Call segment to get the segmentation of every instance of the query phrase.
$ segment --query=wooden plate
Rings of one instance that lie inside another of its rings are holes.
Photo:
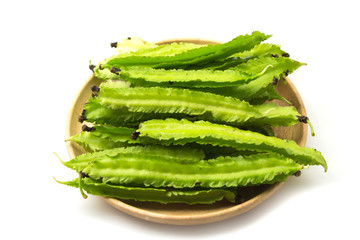
[[[106,202],[117,209],[133,216],[149,221],[160,223],[178,225],[192,225],[209,223],[219,221],[233,217],[246,212],[255,207],[264,201],[277,191],[285,182],[281,182],[271,185],[264,185],[253,187],[240,188],[241,195],[245,200],[242,204],[235,205],[225,201],[221,201],[211,205],[203,204],[190,205],[182,204],[165,204],[145,202],[129,201],[122,201],[112,198],[101,198]],[[87,80],[77,94],[74,99],[69,112],[66,124],[66,138],[81,132],[81,128],[82,124],[78,122],[78,117],[81,113],[84,105],[91,95],[90,87],[94,85],[98,85],[102,82],[92,74]],[[281,138],[291,139],[297,142],[300,146],[305,147],[307,136],[307,125],[303,124],[298,124],[291,127],[280,127],[275,129],[275,135]],[[287,78],[286,85],[279,80],[278,92],[292,103],[297,109],[301,115],[306,115],[304,104],[298,92],[292,82]],[[164,44],[174,42],[190,42],[198,44],[218,44],[219,42],[209,40],[197,39],[172,39],[159,42],[157,44]],[[66,142],[70,159],[85,152],[80,146],[72,142]],[[279,101],[274,102],[285,107],[286,103]]]

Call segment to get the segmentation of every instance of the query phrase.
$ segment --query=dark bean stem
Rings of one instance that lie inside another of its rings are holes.
[[[94,127],[90,127],[84,124],[82,127],[82,131],[88,131],[86,132],[95,131],[95,128]]]
[[[298,118],[299,122],[306,123],[310,126],[311,131],[311,135],[314,136],[315,136],[315,134],[313,126],[310,121],[308,117],[306,116],[295,116]]]
[[[95,93],[99,92],[100,88],[98,86],[94,85],[91,87],[91,91],[93,92],[97,92]]]
[[[94,72],[95,65],[91,65],[93,64],[89,65],[89,69],[93,72]]]
[[[79,175],[83,178],[89,177],[89,175],[81,171],[80,170]]]
[[[272,85],[273,83],[273,85],[277,85],[278,84],[278,80],[280,80],[274,76],[273,79]]]
[[[138,132],[134,131],[133,133],[132,131],[130,138],[133,140],[135,140],[139,137],[140,133],[141,132]]]
[[[285,57],[290,57],[290,54],[288,53],[283,53],[282,56]]]
[[[110,70],[112,73],[117,74],[119,74],[117,73],[121,71],[121,69],[115,67],[111,67]]]

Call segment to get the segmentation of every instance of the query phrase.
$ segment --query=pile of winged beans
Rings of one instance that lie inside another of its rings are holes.
[[[274,136],[273,127],[308,123],[313,130],[308,118],[299,114],[296,108],[288,104],[282,107],[268,101],[278,99],[290,103],[276,92],[276,88],[280,80],[286,81],[284,77],[305,64],[291,59],[288,53],[281,50],[279,45],[262,43],[271,36],[258,32],[248,35],[241,35],[226,43],[214,45],[200,45],[184,42],[158,45],[144,41],[138,38],[128,38],[120,42],[110,44],[120,52],[95,65],[90,64],[90,68],[98,79],[102,80],[100,85],[91,87],[92,93],[84,107],[78,121],[83,122],[82,132],[67,139],[81,145],[87,152],[63,164],[80,175],[75,180],[59,183],[78,188],[86,199],[85,191],[89,194],[115,198],[166,203],[209,204],[225,199],[236,204],[239,203],[238,188],[286,181],[290,175],[299,175],[300,171],[310,165],[320,165],[327,171],[327,164],[321,153],[314,149],[301,147],[293,141],[280,139]]]

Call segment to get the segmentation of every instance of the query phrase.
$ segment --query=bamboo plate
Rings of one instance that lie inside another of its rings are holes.
[[[209,223],[224,220],[242,214],[259,205],[277,191],[285,182],[282,182],[271,185],[262,185],[254,187],[248,187],[240,188],[239,191],[245,202],[237,205],[229,203],[224,200],[211,205],[203,204],[190,205],[182,204],[165,204],[145,202],[129,201],[131,200],[122,201],[112,198],[101,198],[106,202],[117,209],[128,214],[148,221],[166,224],[179,225],[192,225]],[[81,128],[82,124],[78,122],[78,117],[81,113],[84,105],[91,95],[90,87],[94,85],[98,85],[102,82],[92,74],[87,80],[77,94],[74,99],[69,112],[66,124],[66,138],[81,132]],[[303,124],[298,124],[291,127],[280,127],[275,129],[275,136],[282,138],[291,139],[297,142],[300,146],[305,147],[307,136],[307,125]],[[277,89],[279,93],[290,101],[297,109],[301,115],[306,115],[306,111],[302,100],[297,90],[288,77],[286,85],[280,81]],[[157,42],[159,44],[165,44],[173,42],[190,42],[198,44],[218,44],[219,42],[209,40],[197,39],[174,39]],[[80,146],[72,142],[66,142],[70,159],[85,152]],[[286,105],[286,103],[279,101],[273,101],[280,105]]]

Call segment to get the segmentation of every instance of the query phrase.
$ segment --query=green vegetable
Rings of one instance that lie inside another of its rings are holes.
[[[147,146],[134,146],[118,148],[114,148],[92,153],[85,153],[78,156],[74,158],[67,162],[61,162],[66,166],[78,172],[82,171],[91,162],[95,160],[103,159],[104,160],[111,159],[115,157],[123,157],[135,160],[139,155],[154,158],[166,157],[169,160],[176,160],[180,162],[185,161],[197,161],[205,159],[205,154],[201,148],[176,146],[170,147],[149,145]]]
[[[121,79],[128,81],[136,86],[149,87],[153,86],[170,87],[182,87],[193,88],[212,87],[210,88],[220,87],[237,86],[249,82],[264,73],[268,67],[272,67],[270,64],[263,69],[252,74],[245,73],[237,70],[227,70],[223,71],[217,70],[193,70],[173,69],[169,70],[135,66],[129,67],[123,67],[119,73]]]
[[[138,38],[124,39],[121,43],[116,43],[119,54],[110,58],[121,58],[133,56],[144,57],[174,56],[175,55],[189,50],[194,49],[205,46],[191,43],[175,43],[160,45],[149,43]],[[120,79],[120,76],[116,74],[111,72],[110,69],[99,67],[106,63],[110,59],[106,59],[96,65],[93,70],[95,77],[102,80],[116,79]]]
[[[200,190],[192,189],[175,189],[167,188],[133,187],[109,184],[107,184],[93,180],[89,178],[80,179],[76,179],[72,181],[64,182],[58,182],[69,186],[79,188],[81,183],[81,187],[89,194],[107,197],[111,197],[124,200],[131,199],[138,201],[153,201],[163,203],[165,204],[170,203],[203,204],[210,204],[225,199],[231,202],[235,202],[235,198],[236,196],[233,190],[219,189],[204,189]]]
[[[84,148],[88,152],[102,151],[103,150],[124,147],[129,147],[135,145],[144,145],[136,135],[134,135],[136,129],[127,128],[123,127],[115,127],[107,125],[94,125],[96,126],[87,129],[87,130],[75,135],[74,135],[65,140],[75,142]],[[205,153],[207,159],[215,157],[213,156],[230,155],[234,155],[249,154],[245,151],[238,151],[231,148],[218,147],[210,145],[206,146],[202,146],[202,148]],[[273,129],[269,126],[264,125],[260,127],[255,127],[249,128],[249,130],[261,133],[268,136],[274,136]],[[188,144],[190,148],[196,149],[196,146]]]
[[[113,148],[124,147],[135,144],[138,144],[139,141],[133,140],[132,141],[130,137],[132,132],[136,130],[131,128],[121,127],[101,126],[97,126],[93,127],[88,131],[84,131],[76,135],[70,137],[65,141],[72,141],[77,143],[83,147],[86,151],[91,152],[104,150]]]
[[[106,150],[107,154],[102,152],[98,152],[87,154],[88,161],[84,162],[84,158],[76,158],[63,164],[70,168],[80,171],[95,180],[100,180],[104,183],[113,183],[113,184],[160,187],[189,188],[196,187],[215,188],[245,186],[263,184],[270,184],[280,179],[284,180],[289,176],[302,169],[303,167],[292,160],[276,154],[259,154],[247,156],[229,157],[219,157],[215,159],[205,160],[175,156],[168,154],[154,154],[149,147],[146,152],[139,147],[132,147],[131,150],[121,149],[112,149],[113,151]]]
[[[99,124],[103,124],[115,126],[134,127],[138,127],[139,123],[142,121],[153,119],[164,119],[170,117],[185,118],[191,119],[191,116],[184,114],[175,114],[157,113],[135,112],[130,112],[127,108],[117,109],[112,109],[108,107],[104,106],[100,104],[97,98],[90,98],[84,106],[84,111],[82,115],[86,120],[87,122]]]
[[[266,72],[262,75],[246,84],[239,85],[235,87],[211,88],[201,90],[205,91],[212,92],[220,95],[229,96],[241,99],[241,100],[250,101],[260,96],[266,91],[268,86],[272,84],[274,80],[274,78],[279,79],[282,77],[287,70],[289,75],[291,73],[304,64],[285,57],[280,57],[276,58],[270,57],[261,57],[259,58],[251,59],[244,64],[237,66],[236,69],[245,72],[251,73],[270,65],[274,67],[268,68]]]
[[[116,48],[120,53],[114,57],[143,56],[151,57],[160,56],[173,56],[180,53],[185,52],[189,50],[199,48],[207,45],[198,44],[183,42],[178,42],[180,43],[175,42],[168,44],[164,44],[160,45],[148,42],[136,37],[129,38],[125,39],[121,42],[116,42]]]
[[[212,61],[216,59],[223,59],[230,56],[235,53],[245,51],[250,49],[271,36],[258,32],[254,32],[250,35],[246,35],[237,37],[231,41],[223,44],[214,45],[210,45],[186,51],[187,52],[180,53],[173,56],[153,57],[132,56],[128,57],[113,57],[108,59],[106,63],[104,63],[102,67],[110,69],[112,67],[121,68],[122,66],[137,65],[141,65],[152,66],[156,68],[165,68],[169,69],[174,68],[179,68],[191,65],[198,64],[203,64]]]
[[[131,53],[131,56],[155,57],[165,56],[167,56],[165,57],[172,56],[194,49],[207,46],[208,45],[201,45],[190,43],[181,42],[179,43],[173,43],[160,45],[156,45],[156,47],[139,49],[138,51],[134,52]]]
[[[327,172],[327,164],[322,154],[314,149],[301,147],[293,141],[287,140],[283,140],[279,138],[267,136],[254,132],[242,130],[229,126],[216,124],[203,121],[191,122],[185,119],[180,120],[170,119],[164,120],[150,120],[142,123],[137,131],[140,132],[140,137],[143,142],[147,139],[150,141],[157,140],[161,144],[171,144],[182,145],[186,143],[193,142],[201,144],[210,144],[214,145],[232,147],[239,150],[247,150],[278,153],[294,160],[300,164],[309,165],[322,165]]]
[[[262,43],[264,44],[259,44],[250,50],[242,52],[236,53],[228,58],[221,60],[212,62],[205,65],[194,67],[196,69],[202,68],[204,69],[223,70],[231,68],[244,63],[248,60],[250,59],[268,56],[281,56],[285,52],[281,50],[279,45],[272,44],[266,43]]]
[[[125,110],[136,113],[163,114],[186,114],[196,116],[200,119],[211,121],[231,124],[239,126],[246,125],[248,122],[250,125],[269,124],[276,126],[282,125],[289,126],[296,124],[298,120],[296,116],[300,115],[294,107],[280,107],[273,104],[266,104],[258,106],[253,106],[246,102],[234,98],[221,96],[214,94],[186,89],[166,88],[154,87],[144,88],[140,87],[136,88],[110,88],[112,87],[101,87],[97,99],[101,105],[116,110]],[[155,115],[151,118],[157,118]]]
[[[115,148],[128,146],[129,145],[125,142],[115,142],[109,139],[96,136],[92,135],[94,134],[90,132],[82,132],[78,134],[70,137],[71,138],[66,139],[66,141],[72,141],[77,143],[84,148],[87,152],[102,151],[100,150]]]

